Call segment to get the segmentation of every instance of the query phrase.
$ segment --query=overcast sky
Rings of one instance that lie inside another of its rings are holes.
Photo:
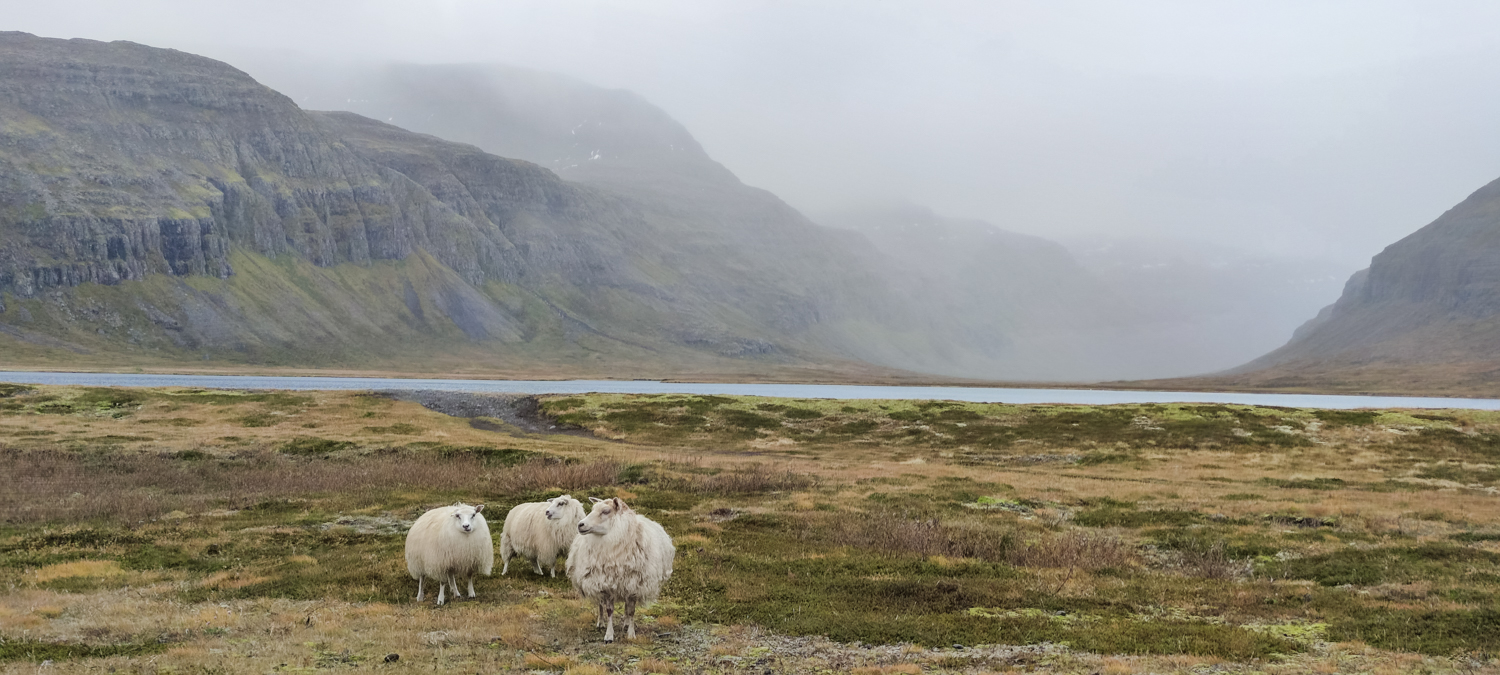
[[[814,213],[876,200],[905,199],[950,215],[983,218],[1008,229],[1059,239],[1150,234],[1337,260],[1351,271],[1500,173],[1500,2],[1412,1],[959,2],[706,2],[424,1],[256,0],[251,2],[0,0],[0,27],[48,36],[124,39],[244,62],[271,51],[325,60],[502,63],[560,72],[603,86],[636,90],[684,123],[714,156],[744,179]]]

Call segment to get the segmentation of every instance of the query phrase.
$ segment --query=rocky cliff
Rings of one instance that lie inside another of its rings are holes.
[[[1238,382],[1287,385],[1314,385],[1323,380],[1351,388],[1500,394],[1500,183],[1500,179],[1483,187],[1430,224],[1386,248],[1372,259],[1370,267],[1351,276],[1340,298],[1299,329],[1285,346],[1231,372],[1229,378]]]
[[[798,336],[775,331],[810,320],[806,301],[762,288],[754,269],[736,280],[739,306],[674,282],[674,241],[644,208],[615,195],[564,181],[548,169],[345,114],[311,114],[234,68],[205,58],[128,43],[45,39],[5,32],[0,39],[0,332],[17,343],[12,355],[30,350],[193,352],[260,362],[323,364],[330,358],[431,350],[445,342],[515,344],[536,354],[603,352],[624,359],[679,350],[714,357],[725,351],[794,358]],[[755,315],[771,305],[787,316]],[[744,266],[732,254],[720,262],[731,267]]]

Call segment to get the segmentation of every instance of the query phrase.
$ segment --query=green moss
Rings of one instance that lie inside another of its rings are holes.
[[[1329,490],[1343,489],[1349,486],[1344,480],[1336,478],[1321,478],[1286,480],[1265,477],[1258,480],[1259,483],[1285,489],[1296,489]]]
[[[278,451],[284,454],[295,455],[326,455],[354,447],[353,443],[345,441],[336,441],[314,437],[297,437],[279,446]]]
[[[412,424],[403,422],[399,422],[390,426],[370,427],[364,427],[363,430],[367,432],[379,434],[404,435],[417,435],[423,432],[422,428]]]
[[[1330,622],[1329,639],[1340,641],[1360,641],[1383,649],[1415,652],[1440,656],[1449,656],[1468,651],[1494,652],[1500,649],[1500,611],[1488,608],[1473,610],[1448,610],[1444,611],[1384,608],[1379,611],[1363,612],[1337,618]]]
[[[8,398],[25,392],[32,391],[31,387],[27,385],[0,383],[0,398]]]
[[[1074,522],[1085,527],[1120,527],[1135,528],[1164,525],[1183,526],[1205,521],[1202,514],[1191,511],[1169,510],[1136,510],[1133,505],[1109,505],[1101,508],[1092,509],[1081,512],[1075,516]]]
[[[410,447],[423,452],[433,452],[445,458],[474,458],[484,465],[504,467],[513,466],[532,459],[549,457],[546,454],[514,448],[500,448],[485,446],[469,446],[459,447],[443,445],[426,446],[413,443]]]
[[[241,426],[251,428],[259,428],[275,426],[284,420],[284,417],[265,413],[254,413],[234,419]]]
[[[45,642],[28,639],[9,638],[0,641],[0,661],[30,661],[39,662],[122,656],[128,657],[145,656],[164,652],[171,644],[156,641],[97,645]]]
[[[1366,426],[1374,423],[1379,414],[1379,411],[1333,410],[1315,410],[1312,415],[1326,424],[1334,426]]]
[[[1500,469],[1492,468],[1466,468],[1462,464],[1448,463],[1439,463],[1424,468],[1416,475],[1421,478],[1447,480],[1467,485],[1476,483],[1483,484],[1490,484],[1500,481]]]
[[[1500,573],[1500,554],[1466,547],[1437,543],[1427,543],[1412,547],[1383,547],[1371,549],[1349,549],[1297,559],[1264,563],[1262,569],[1268,576],[1311,580],[1325,586],[1355,585],[1364,586],[1384,583],[1426,580],[1453,580],[1477,573]]]

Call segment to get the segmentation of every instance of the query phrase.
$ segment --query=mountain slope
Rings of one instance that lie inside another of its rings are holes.
[[[261,61],[254,70],[305,105],[341,107],[422,132],[474,144],[496,154],[520,157],[551,168],[564,178],[625,195],[659,222],[679,222],[700,254],[684,260],[721,260],[725,255],[712,247],[727,244],[759,269],[775,269],[787,279],[787,298],[797,298],[796,288],[816,289],[818,322],[797,327],[844,356],[896,367],[960,376],[1017,379],[1083,379],[1139,376],[1173,370],[1172,351],[1152,348],[1177,332],[1160,326],[1146,327],[1057,244],[1001,231],[986,224],[941,218],[931,213],[876,210],[819,217],[821,229],[769,193],[745,185],[709,157],[687,131],[667,114],[630,92],[597,88],[562,76],[500,66],[420,65],[309,68],[300,63]],[[723,272],[718,263],[706,271],[709,277]],[[1154,361],[1141,356],[1148,352],[1167,356]]]
[[[662,218],[628,198],[560,180],[547,169],[349,115],[311,114],[230,66],[200,57],[128,43],[45,39],[5,32],[0,43],[0,339],[12,342],[12,353],[120,351],[177,358],[187,353],[252,362],[325,365],[460,351],[489,361],[599,358],[622,363],[713,364],[728,356],[765,358],[774,363],[837,363],[841,357],[806,339],[806,327],[818,321],[821,287],[783,269],[760,267],[712,232],[698,240],[686,220]],[[681,270],[724,269],[710,284]]]
[[[1352,275],[1339,299],[1297,330],[1292,339],[1284,346],[1217,379],[1237,385],[1295,387],[1330,386],[1342,389],[1381,391],[1416,391],[1500,395],[1500,183],[1499,179],[1484,186],[1430,224],[1386,248],[1372,259],[1370,267]]]

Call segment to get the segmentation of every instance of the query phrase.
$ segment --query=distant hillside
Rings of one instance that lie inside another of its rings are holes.
[[[833,228],[817,225],[770,193],[746,185],[708,156],[682,125],[638,96],[541,73],[499,67],[449,66],[325,69],[307,64],[273,75],[303,106],[225,63],[130,43],[46,39],[4,32],[0,40],[0,365],[106,366],[196,363],[546,375],[905,378],[913,372],[984,379],[1081,380],[1145,376],[1163,365],[1140,355],[1170,353],[1171,330],[1149,322],[1053,243],[923,211],[854,214]],[[352,108],[354,112],[307,112],[306,107]]]
[[[629,197],[657,218],[690,221],[692,231],[716,237],[777,270],[817,269],[838,292],[814,332],[844,355],[889,366],[960,376],[1017,379],[1093,379],[1191,371],[1176,362],[1182,351],[1171,347],[1178,326],[1141,320],[1054,242],[1005,232],[986,223],[943,218],[925,210],[879,209],[817,217],[838,231],[816,227],[773,195],[745,185],[706,154],[681,124],[634,93],[591,86],[562,76],[499,66],[392,65],[380,67],[311,68],[302,63],[256,63],[256,71],[306,106],[343,108],[419,131],[474,144],[497,154],[520,157],[554,169],[560,176]],[[806,283],[805,271],[791,278]]]
[[[1203,360],[1195,356],[1214,347],[1195,343],[1199,336],[1183,318],[1142,302],[1134,287],[1113,285],[1082,265],[1063,245],[1041,238],[1009,232],[983,221],[943,217],[924,207],[907,205],[819,216],[819,222],[861,233],[890,259],[901,289],[934,314],[936,324],[968,344],[982,347],[967,357],[990,368],[1032,379],[1114,379],[1191,372]]]
[[[1213,380],[1235,386],[1295,388],[1327,388],[1358,391],[1418,391],[1500,396],[1500,183],[1499,179],[1483,187],[1430,224],[1386,248],[1372,259],[1370,267],[1351,276],[1341,297],[1300,328],[1285,346]]]
[[[1131,305],[1134,319],[1150,327],[1159,337],[1142,351],[1142,361],[1149,361],[1152,368],[1141,372],[1158,375],[1216,373],[1244,363],[1284,344],[1293,330],[1322,307],[1337,298],[1351,267],[1333,260],[1265,255],[1244,247],[1168,238],[1095,236],[1072,238],[1064,242],[1082,267],[1114,295]]]

